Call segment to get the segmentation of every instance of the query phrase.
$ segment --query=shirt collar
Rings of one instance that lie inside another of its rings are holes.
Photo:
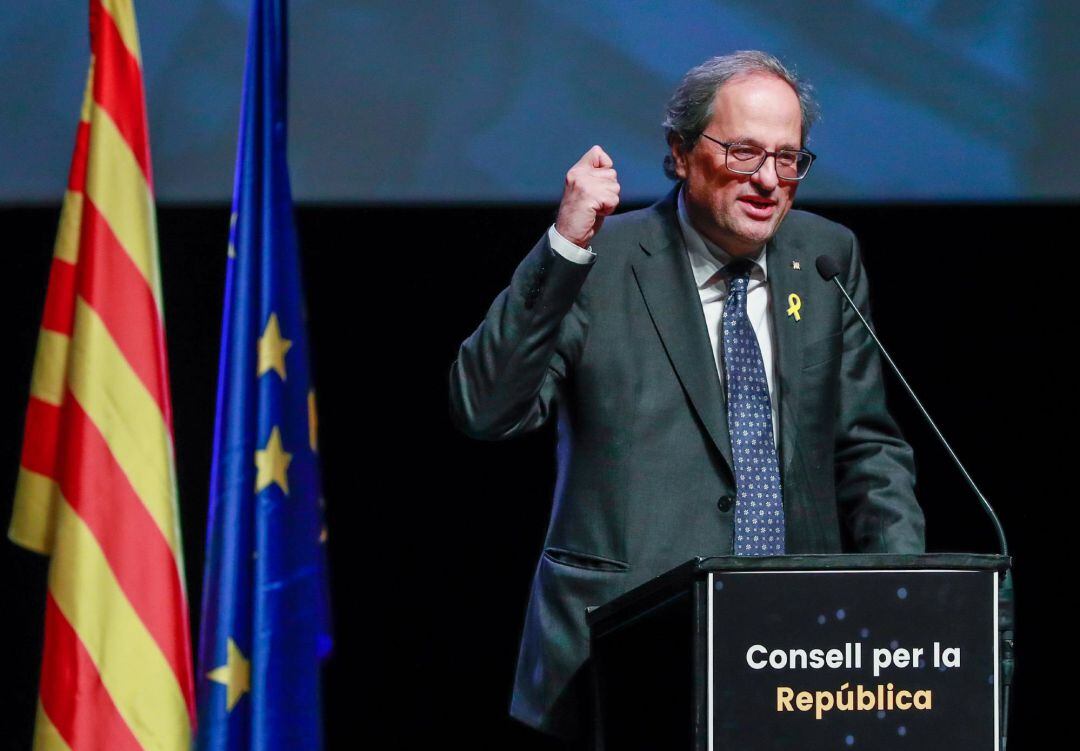
[[[691,223],[685,204],[684,188],[680,186],[677,201],[677,216],[687,248],[688,253],[698,290],[716,282],[720,271],[733,260],[732,256],[696,230]],[[767,281],[766,251],[768,247],[763,247],[757,258],[751,258],[756,267],[751,274],[756,278],[760,269],[761,278]]]

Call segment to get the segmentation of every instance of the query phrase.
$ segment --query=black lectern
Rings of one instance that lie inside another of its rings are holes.
[[[808,751],[841,750],[998,751],[1000,722],[998,588],[1011,559],[997,555],[941,554],[917,556],[855,555],[697,558],[589,612],[599,748],[608,751],[630,749],[716,751]]]

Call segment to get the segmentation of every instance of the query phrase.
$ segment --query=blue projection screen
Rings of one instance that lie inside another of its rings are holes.
[[[565,171],[591,144],[599,143],[614,157],[626,201],[644,201],[664,192],[662,118],[665,101],[685,70],[712,55],[737,49],[765,49],[779,56],[815,85],[824,115],[807,145],[820,156],[800,198],[822,201],[1077,199],[1080,195],[1080,174],[1059,157],[1075,137],[1078,90],[1073,35],[1080,4],[1065,2],[950,0],[869,0],[812,2],[689,0],[682,2],[507,0],[440,2],[291,1],[290,158],[296,197],[307,201],[360,202],[557,201]],[[248,0],[135,1],[141,35],[157,195],[164,201],[225,201],[231,194]],[[9,5],[0,23],[3,117],[0,121],[0,203],[56,202],[63,192],[88,59],[86,0],[43,0]]]

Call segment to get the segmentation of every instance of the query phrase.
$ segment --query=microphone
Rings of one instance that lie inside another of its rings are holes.
[[[962,463],[904,377],[887,351],[838,278],[841,270],[835,259],[826,255],[820,255],[814,263],[820,276],[826,281],[833,281],[845,298],[871,337],[881,353],[935,434],[970,487],[974,491],[995,529],[1002,555],[1008,557],[1008,548],[1003,528],[994,510]]]
[[[819,255],[814,263],[818,272],[825,281],[834,282],[917,407],[978,499],[994,526],[1003,557],[1008,555],[1008,548],[1004,531],[997,515],[904,377],[838,278],[841,270],[836,260],[828,255]],[[999,594],[999,629],[1001,636],[1001,656],[1003,692],[1003,709],[1001,736],[1001,748],[1005,749],[1007,737],[1011,687],[1014,668],[1014,591],[1010,571],[1006,571]]]

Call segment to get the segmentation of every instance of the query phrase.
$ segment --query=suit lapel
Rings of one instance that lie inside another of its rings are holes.
[[[810,258],[798,258],[794,248],[784,241],[782,231],[767,245],[767,258],[772,320],[774,325],[777,390],[780,406],[779,415],[780,435],[779,442],[783,481],[787,483],[798,444],[797,417],[801,391],[803,330],[807,325],[806,316],[813,313],[806,308],[807,273],[813,273]],[[793,306],[792,294],[797,295],[801,306],[798,319],[789,311]],[[796,260],[803,268],[797,270],[791,266]]]
[[[703,312],[675,213],[675,191],[655,207],[655,222],[641,242],[643,253],[632,264],[633,272],[653,323],[679,380],[701,422],[730,469],[733,465],[724,400]]]

